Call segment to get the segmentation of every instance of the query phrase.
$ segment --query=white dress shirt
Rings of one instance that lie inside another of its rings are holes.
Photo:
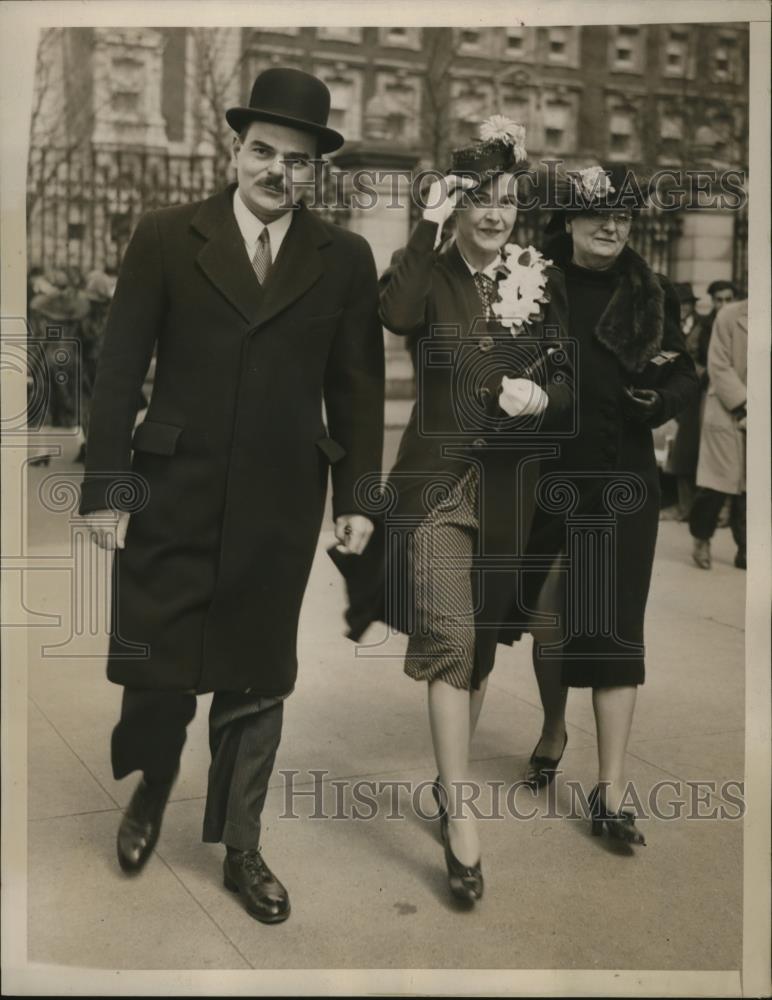
[[[291,209],[281,216],[266,225],[251,212],[244,202],[237,188],[234,194],[233,205],[235,217],[240,231],[244,240],[246,250],[250,260],[254,257],[258,240],[263,229],[267,228],[269,234],[272,263],[276,260],[282,243],[291,224],[293,213]]]
[[[492,262],[482,269],[475,267],[466,259],[459,246],[459,253],[473,277],[476,273],[480,273],[495,281],[497,276],[496,268],[504,261],[500,250]]]

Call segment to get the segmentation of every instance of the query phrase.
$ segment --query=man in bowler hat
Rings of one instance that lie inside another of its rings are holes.
[[[295,69],[272,68],[256,77],[248,106],[229,109],[237,183],[203,201],[150,212],[141,218],[125,255],[113,298],[96,378],[80,507],[99,545],[115,549],[108,678],[124,687],[121,714],[111,740],[112,767],[116,779],[138,770],[142,776],[118,831],[118,860],[128,874],[141,871],[155,845],[198,694],[214,692],[209,719],[211,758],[202,840],[225,844],[224,885],[241,896],[249,913],[263,922],[279,922],[290,914],[289,894],[267,866],[260,849],[260,817],[281,733],[283,701],[295,686],[297,619],[321,528],[329,470],[332,478],[335,531],[341,550],[361,554],[373,528],[360,507],[356,484],[364,474],[380,470],[383,433],[383,338],[377,315],[377,277],[371,250],[363,238],[318,219],[294,195],[312,181],[315,159],[340,147],[344,138],[327,126],[331,95],[321,80]],[[138,395],[154,349],[157,356],[153,394],[145,420],[134,429]]]

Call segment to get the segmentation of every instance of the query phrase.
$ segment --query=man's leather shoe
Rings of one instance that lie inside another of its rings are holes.
[[[224,863],[224,885],[230,892],[239,892],[249,914],[264,923],[277,923],[287,919],[290,913],[290,904],[287,890],[272,873],[263,859],[259,850],[239,851],[229,848]]]
[[[150,783],[143,778],[137,786],[119,827],[117,839],[117,855],[121,867],[127,874],[135,874],[141,871],[155,847],[160,831],[164,811],[173,783]]]

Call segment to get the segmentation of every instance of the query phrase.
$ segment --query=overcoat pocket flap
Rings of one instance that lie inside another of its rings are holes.
[[[320,437],[316,442],[317,446],[323,453],[332,465],[341,459],[347,454],[345,449],[336,441],[328,436]]]
[[[134,450],[162,455],[173,455],[176,449],[177,441],[182,430],[179,426],[151,421],[146,419],[136,427],[133,435],[132,444]]]

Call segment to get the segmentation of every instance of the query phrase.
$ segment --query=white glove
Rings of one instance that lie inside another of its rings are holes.
[[[475,180],[470,177],[464,178],[452,174],[442,178],[438,178],[433,181],[426,196],[426,203],[428,207],[424,209],[422,215],[423,219],[437,224],[437,236],[435,242],[435,248],[439,243],[443,226],[457,206],[460,196],[464,189],[474,186]]]
[[[499,398],[499,405],[510,417],[524,416],[538,414],[545,410],[549,401],[547,394],[533,381],[521,378],[511,378],[503,376],[501,391]]]

